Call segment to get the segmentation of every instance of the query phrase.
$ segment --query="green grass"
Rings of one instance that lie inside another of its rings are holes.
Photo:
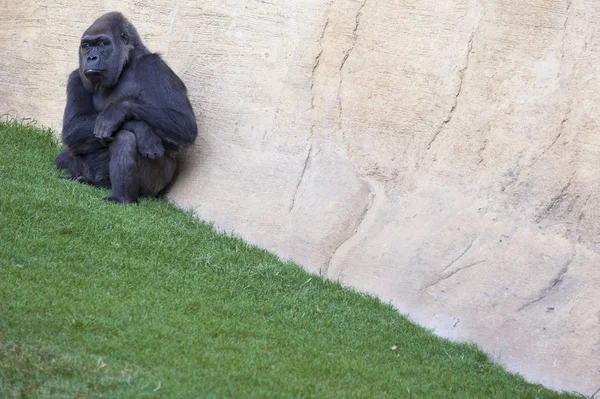
[[[4,120],[0,128],[0,398],[21,397],[165,397],[184,398],[207,397],[313,397],[324,398],[473,397],[563,397],[557,393],[529,383],[494,364],[476,346],[448,342],[406,320],[389,305],[304,272],[300,268],[233,237],[217,234],[211,227],[162,199],[144,200],[138,205],[117,206],[100,200],[107,192],[68,180],[52,166],[59,148],[49,131],[42,131],[29,122]]]

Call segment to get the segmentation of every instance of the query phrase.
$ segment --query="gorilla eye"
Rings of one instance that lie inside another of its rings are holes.
[[[89,44],[85,43],[84,42],[81,46],[82,48],[87,49],[89,48]]]
[[[125,42],[128,42],[128,38],[127,34],[123,33],[122,32],[121,37]]]
[[[101,41],[98,45],[99,47],[103,47],[105,44],[102,42]]]

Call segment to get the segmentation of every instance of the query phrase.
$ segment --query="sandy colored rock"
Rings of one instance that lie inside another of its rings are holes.
[[[353,1],[347,0],[277,2],[218,0],[165,3],[100,1],[44,4],[29,1],[0,3],[0,113],[36,118],[41,124],[60,129],[68,73],[76,67],[79,35],[96,17],[109,10],[123,11],[135,24],[149,48],[160,53],[185,82],[199,119],[200,138],[186,154],[178,181],[168,194],[181,206],[194,208],[201,217],[298,263],[308,270],[380,296],[416,321],[445,337],[477,343],[508,369],[551,387],[590,394],[600,387],[600,36],[600,2],[579,0],[516,1],[480,0]]]

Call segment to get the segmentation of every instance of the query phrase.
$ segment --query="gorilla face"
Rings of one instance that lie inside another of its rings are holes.
[[[81,42],[81,55],[83,72],[85,77],[95,82],[103,80],[102,78],[106,76],[111,59],[111,55],[113,52],[112,44],[109,36],[103,35],[99,35],[97,36],[88,36],[83,38]]]
[[[104,88],[113,88],[117,83],[121,73],[128,60],[130,48],[128,35],[124,32],[118,32],[117,29],[111,29],[111,21],[106,18],[101,18],[85,31],[81,41],[79,52],[79,69],[80,75],[85,87],[90,90],[94,91],[101,87]]]

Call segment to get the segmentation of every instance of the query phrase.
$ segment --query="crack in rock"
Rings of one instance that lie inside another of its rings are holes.
[[[568,193],[567,192],[571,184],[575,174],[572,174],[568,181],[558,194],[552,198],[546,207],[534,218],[534,223],[538,223],[552,212],[552,210],[561,204],[563,200],[567,197]]]
[[[324,50],[322,48],[316,57],[312,68],[311,75],[311,82],[310,86],[311,96],[311,102],[310,109],[314,109],[315,107],[315,97],[314,92],[315,78],[315,74],[318,67],[320,63],[320,59],[322,55]]]
[[[475,241],[477,240],[478,236],[476,236],[461,254],[447,265],[444,269],[443,272],[445,272],[459,260],[471,249]]]
[[[545,148],[528,166],[528,169],[532,167],[555,145],[565,132],[565,125],[569,120],[572,107],[570,103],[567,106],[567,110],[560,124],[560,128],[558,133],[553,140],[550,145]],[[567,26],[568,26],[570,10],[572,5],[572,0],[568,0],[565,12],[565,19],[563,25],[563,32],[561,40],[560,55],[560,69],[558,73],[557,79],[561,79],[561,72],[564,66],[565,50],[565,44],[567,36]],[[515,185],[519,179],[519,175],[511,182],[503,187],[501,191],[508,189]]]
[[[478,161],[477,165],[479,165],[484,162],[484,158],[483,154],[487,147],[489,141],[488,138],[485,138],[483,143],[479,149],[478,152],[479,161]]]
[[[357,234],[371,209],[372,209],[375,201],[375,195],[371,189],[369,195],[369,199],[366,204],[363,210],[355,227],[350,235],[345,239],[335,248],[326,264],[325,268],[322,272],[322,276],[327,276],[329,269],[334,258],[342,246],[352,239]]]
[[[569,20],[570,15],[569,15],[573,0],[568,0],[565,12],[565,18],[563,26],[563,32],[561,44],[561,66],[565,55],[565,44],[567,36],[567,28]]]
[[[544,299],[559,287],[562,283],[564,277],[568,271],[570,266],[576,257],[576,252],[573,255],[566,263],[559,272],[555,278],[554,278],[541,290],[536,298],[532,300],[527,302],[517,309],[517,313],[518,312],[530,307],[536,303]]]
[[[555,145],[557,141],[561,138],[565,131],[565,125],[568,120],[569,120],[570,110],[569,110],[561,122],[561,126],[560,127],[559,132],[548,147],[545,148],[542,152],[529,166],[529,167],[533,167],[546,153],[549,150]]]
[[[459,272],[464,270],[486,262],[487,259],[482,259],[484,260],[477,261],[462,267],[456,269],[450,272],[444,274],[432,282],[428,284],[422,288],[424,290],[432,287],[440,283],[441,282],[450,278]]]
[[[578,242],[582,241],[580,235],[579,237],[579,232],[581,228],[581,224],[585,216],[585,212],[587,205],[589,201],[593,194],[589,194],[586,199],[584,203],[580,209],[580,213],[578,217],[577,222],[575,229],[575,231],[578,237],[577,238]]]
[[[346,52],[344,56],[340,65],[339,69],[340,73],[344,67],[347,60],[354,49],[358,39],[358,29],[360,24],[360,20],[362,13],[362,11],[366,4],[368,0],[364,0],[357,12],[355,18],[355,25],[352,32],[353,36],[353,41],[351,46]]]
[[[311,82],[310,86],[311,96],[311,104],[310,109],[314,109],[315,105],[314,100],[315,102],[315,96],[313,91],[315,84],[315,77],[316,71],[320,64],[321,57],[324,51],[322,40],[323,41],[326,31],[329,25],[330,20],[328,16],[321,33],[318,42],[320,48],[319,52],[315,58],[311,72]]]
[[[479,23],[477,23],[470,35],[467,46],[466,60],[463,67],[459,69],[458,74],[459,79],[457,91],[450,109],[446,117],[439,126],[434,135],[430,141],[427,146],[428,151],[439,135],[443,130],[446,125],[451,121],[453,117],[458,104],[459,97],[463,89],[465,76],[467,70],[470,64],[471,55],[473,48],[473,44],[476,33],[479,27]]]
[[[572,3],[572,0],[568,0],[565,12],[565,19],[563,25],[563,32],[561,40],[560,56],[560,60],[561,70],[559,70],[557,78],[560,79],[561,77],[561,72],[565,55],[565,46],[567,35],[567,28],[569,20],[569,14]],[[559,131],[558,133],[549,146],[545,148],[542,152],[529,166],[530,167],[534,166],[556,143],[563,135],[565,131],[565,124],[569,119],[571,111],[571,106],[569,106],[561,122]]]
[[[336,124],[339,132],[341,132],[341,138],[343,143],[346,147],[347,154],[359,178],[367,183],[369,187],[369,199],[356,225],[351,234],[339,243],[333,251],[326,264],[325,268],[321,272],[323,276],[327,276],[329,270],[334,258],[338,254],[339,250],[357,234],[366,218],[368,214],[374,206],[376,194],[374,193],[373,184],[367,176],[363,176],[359,171],[359,169],[350,156],[350,146],[346,139],[342,124],[343,108],[343,104],[341,94],[344,81],[344,68],[349,58],[353,52],[358,41],[358,32],[364,7],[366,6],[368,0],[363,0],[358,9],[355,15],[354,26],[352,32],[352,41],[348,49],[346,50],[338,68],[339,78],[337,94],[338,112]]]
[[[442,271],[442,275],[429,284],[425,285],[422,289],[427,289],[451,277],[457,273],[461,271],[477,265],[482,263],[486,261],[486,259],[474,262],[465,266],[456,269],[449,272],[447,271],[467,254],[471,249],[479,236],[476,236],[459,255],[448,264]]]
[[[316,71],[320,64],[321,57],[324,51],[322,40],[323,41],[325,34],[330,22],[329,16],[327,18],[317,42],[320,48],[320,50],[316,56],[311,71],[311,82],[310,84],[311,100],[310,110],[315,108],[315,93],[314,95],[315,77]],[[295,206],[299,191],[305,176],[310,158],[312,154],[313,145],[312,140],[316,127],[316,123],[312,123],[307,141],[309,142],[309,148],[306,155],[302,171],[294,192],[288,211],[290,213],[292,212]]]
[[[313,147],[311,142],[308,150],[307,155],[305,159],[303,169],[297,184],[295,188],[295,190],[289,209],[288,207],[288,211],[290,214],[293,210],[295,206],[297,197],[299,193],[300,186],[301,186],[305,176],[308,166],[310,157],[311,157]]]
[[[355,25],[352,32],[352,42],[350,46],[346,51],[338,69],[339,73],[338,96],[338,124],[339,130],[342,130],[341,121],[343,113],[343,108],[342,103],[341,94],[343,83],[343,70],[348,59],[354,50],[355,47],[358,40],[358,30],[360,23],[362,12],[368,0],[364,0],[358,9],[355,18]],[[341,136],[344,136],[343,131]]]

